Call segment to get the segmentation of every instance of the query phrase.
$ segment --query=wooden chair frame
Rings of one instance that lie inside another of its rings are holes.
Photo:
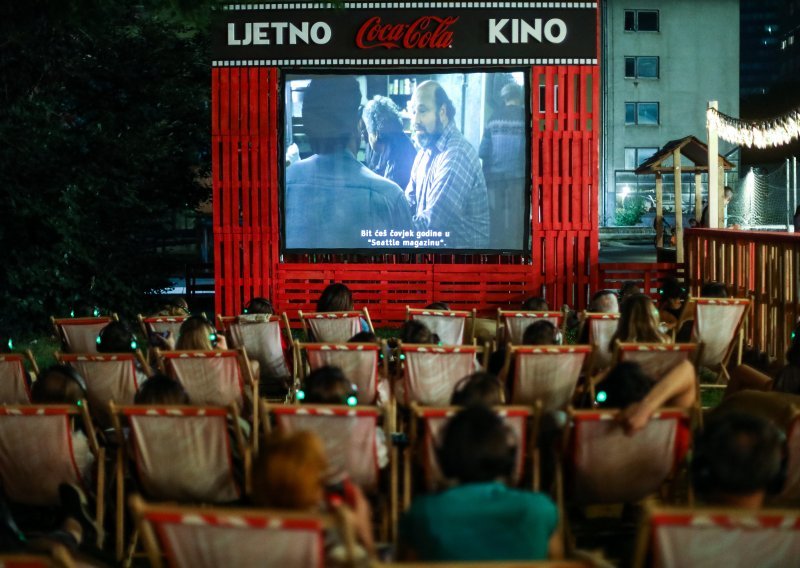
[[[117,313],[112,313],[107,316],[90,317],[60,318],[50,317],[51,324],[56,334],[59,338],[63,349],[67,352],[74,352],[69,349],[69,343],[66,334],[64,330],[64,326],[97,325],[101,324],[104,326],[113,321],[119,321]]]
[[[406,304],[406,321],[413,320],[415,315],[454,318],[465,318],[471,322],[471,326],[466,324],[469,323],[465,321],[464,328],[465,333],[462,336],[462,345],[469,345],[474,344],[475,336],[475,322],[477,310],[473,308],[472,310],[437,310],[412,308]],[[469,335],[466,335],[466,329],[470,329]]]
[[[304,312],[298,309],[298,316],[301,322],[305,338],[308,339],[312,337],[311,331],[307,322],[312,319],[331,319],[352,318],[356,317],[363,318],[367,323],[370,332],[374,334],[374,328],[370,316],[368,308],[365,307],[360,310],[355,310],[339,312]]]
[[[498,307],[497,312],[497,331],[496,340],[498,345],[502,345],[513,342],[510,337],[507,320],[513,318],[530,319],[530,323],[541,320],[550,320],[555,319],[559,322],[556,326],[564,337],[566,334],[566,323],[567,319],[565,311],[538,311],[516,310],[504,310]]]

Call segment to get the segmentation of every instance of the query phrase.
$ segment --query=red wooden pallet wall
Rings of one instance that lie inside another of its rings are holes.
[[[276,309],[295,317],[297,309],[311,310],[321,290],[330,282],[343,282],[353,289],[357,306],[368,305],[374,322],[384,325],[402,320],[405,304],[421,306],[434,301],[448,301],[453,307],[476,308],[485,315],[493,314],[497,307],[517,304],[530,295],[543,295],[554,309],[565,303],[578,308],[584,307],[591,289],[597,288],[598,214],[599,66],[536,66],[531,69],[532,149],[532,256],[460,255],[382,255],[370,258],[351,255],[287,255],[282,259],[279,250],[280,224],[278,170],[282,165],[282,151],[279,146],[279,70],[271,67],[212,68],[212,140],[216,311],[235,315],[252,296],[271,297]]]

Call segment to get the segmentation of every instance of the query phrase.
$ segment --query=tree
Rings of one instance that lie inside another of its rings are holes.
[[[166,2],[152,0],[135,3],[82,0],[34,0],[5,3],[0,15],[0,99],[0,192],[4,210],[0,233],[0,330],[17,333],[31,330],[29,323],[45,325],[49,314],[64,314],[79,303],[132,312],[144,308],[149,293],[166,287],[171,269],[168,256],[147,244],[168,227],[176,212],[192,208],[209,193],[195,181],[208,170],[210,137],[208,29],[181,20]]]

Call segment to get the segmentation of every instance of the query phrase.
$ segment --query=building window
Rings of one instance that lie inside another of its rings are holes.
[[[631,56],[625,58],[625,78],[659,78],[659,57],[655,56]]]
[[[633,148],[629,147],[624,149],[625,155],[625,170],[634,170],[657,152],[659,148],[651,147]]]
[[[624,10],[624,27],[625,31],[634,31],[632,32],[644,31],[659,32],[659,12],[656,10]]]
[[[625,102],[625,125],[658,125],[660,116],[659,102]]]

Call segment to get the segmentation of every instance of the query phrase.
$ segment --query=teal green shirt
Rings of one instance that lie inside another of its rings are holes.
[[[417,553],[419,560],[432,561],[539,560],[548,558],[548,541],[556,528],[558,517],[555,504],[544,494],[512,489],[498,482],[461,485],[437,494],[416,497],[407,513],[402,518],[400,524],[400,541]]]

